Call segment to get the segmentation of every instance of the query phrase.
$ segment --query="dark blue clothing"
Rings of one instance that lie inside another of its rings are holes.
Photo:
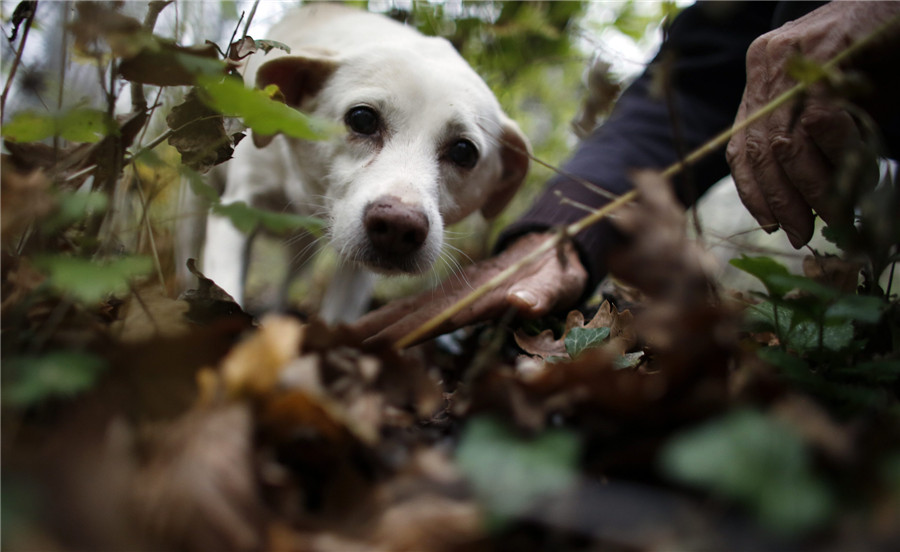
[[[696,4],[686,9],[672,22],[658,54],[639,78],[622,94],[609,118],[580,144],[575,154],[563,167],[564,171],[585,179],[617,195],[631,190],[628,171],[635,168],[665,169],[733,124],[746,82],[745,56],[750,43],[759,36],[822,5],[816,2],[712,2]],[[564,176],[556,176],[528,212],[502,234],[499,246],[503,247],[514,238],[527,232],[544,230],[581,219],[586,213],[577,207],[561,204],[557,193],[596,208],[609,201]],[[611,246],[620,240],[609,222],[602,221],[575,237],[575,242],[590,278],[586,292],[590,294],[606,273],[606,256]],[[674,182],[679,199],[686,205],[692,204],[700,194],[729,173],[723,147],[681,173]],[[659,71],[664,71],[673,109],[671,115],[665,98],[654,96],[654,79]],[[898,151],[895,138],[892,151]]]

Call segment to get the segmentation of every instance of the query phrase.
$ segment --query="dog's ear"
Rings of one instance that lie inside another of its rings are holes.
[[[504,117],[502,124],[502,130],[499,138],[501,148],[500,153],[502,164],[502,171],[500,179],[482,207],[481,212],[485,218],[490,219],[498,215],[512,199],[524,180],[528,170],[530,159],[530,143],[516,123],[509,119]]]
[[[258,68],[256,75],[256,84],[260,89],[272,84],[276,84],[284,97],[285,104],[299,109],[305,100],[317,94],[338,66],[338,62],[332,57],[325,54],[316,53],[311,55],[293,56],[283,56],[265,63]],[[263,147],[273,140],[274,135],[261,135],[254,133],[253,138],[254,144],[258,147]]]

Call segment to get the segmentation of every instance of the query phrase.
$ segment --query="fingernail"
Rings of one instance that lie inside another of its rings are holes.
[[[510,293],[517,301],[520,307],[526,307],[531,309],[537,306],[538,300],[535,294],[530,291],[526,290],[517,290]]]

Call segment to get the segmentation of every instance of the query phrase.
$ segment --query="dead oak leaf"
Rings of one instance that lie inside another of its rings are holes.
[[[544,361],[556,357],[560,359],[570,359],[566,344],[566,338],[573,329],[592,329],[609,328],[609,339],[604,346],[614,353],[620,355],[624,353],[636,344],[636,334],[632,327],[632,313],[626,310],[619,313],[608,301],[604,301],[600,306],[594,316],[589,322],[585,323],[583,314],[576,310],[570,311],[567,317],[564,332],[560,338],[555,338],[551,330],[545,330],[536,335],[531,336],[520,330],[513,334],[518,345],[529,354],[538,357]]]

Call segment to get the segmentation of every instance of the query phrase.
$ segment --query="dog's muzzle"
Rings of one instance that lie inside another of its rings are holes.
[[[368,242],[364,255],[364,261],[375,268],[389,271],[412,272],[421,272],[424,268],[419,261],[419,254],[428,236],[429,222],[427,215],[420,208],[403,203],[399,198],[392,196],[383,196],[366,206],[363,216],[363,222]]]

